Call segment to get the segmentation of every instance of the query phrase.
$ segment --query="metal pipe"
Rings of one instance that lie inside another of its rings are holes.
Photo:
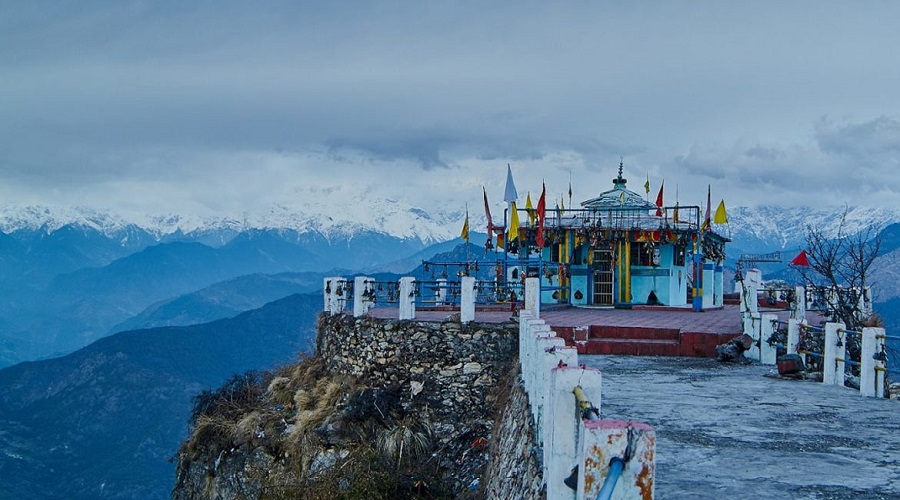
[[[610,499],[625,466],[625,460],[619,457],[615,457],[610,460],[609,471],[605,480],[600,490],[597,495],[597,500],[608,500]]]

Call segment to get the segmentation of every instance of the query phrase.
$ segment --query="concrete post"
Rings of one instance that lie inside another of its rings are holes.
[[[806,295],[804,286],[797,286],[795,289],[795,298],[796,296],[795,308],[791,312],[791,317],[801,320],[806,320]]]
[[[334,297],[333,306],[334,314],[340,314],[345,310],[346,304],[349,299],[348,294],[349,290],[347,278],[339,277],[332,283],[335,283],[334,288]]]
[[[537,372],[537,367],[539,360],[538,339],[554,336],[552,332],[543,320],[533,319],[528,322],[528,331],[526,335],[526,343],[525,361],[523,365],[523,377],[525,388],[529,395],[529,398],[533,396],[536,390]]]
[[[583,427],[581,416],[576,407],[573,389],[579,385],[595,407],[600,408],[602,376],[598,370],[578,367],[559,367],[552,370],[551,379],[552,393],[548,402],[550,413],[548,422],[553,422],[549,442],[544,445],[549,447],[548,473],[545,477],[546,483],[546,496],[548,500],[574,498],[574,493],[563,482],[570,475],[572,468],[577,462],[577,449],[580,431]]]
[[[411,320],[415,319],[415,278],[411,277],[402,277],[399,281],[399,320]]]
[[[363,276],[358,276],[354,278],[353,316],[358,317],[365,315],[374,304],[374,302],[369,293],[374,291],[374,279]]]
[[[843,386],[845,379],[845,364],[844,360],[846,344],[843,331],[845,327],[843,323],[827,323],[825,327],[825,332],[823,360],[823,383],[829,385],[834,385]]]
[[[653,428],[643,423],[614,420],[599,420],[584,422],[584,427],[578,447],[582,457],[579,462],[583,471],[580,475],[575,499],[596,499],[610,471],[610,461],[614,458],[624,458],[629,441],[629,434],[634,443],[633,455],[622,470],[612,497],[616,499],[654,499],[655,481],[655,432]]]
[[[744,334],[749,335],[753,340],[751,347],[746,353],[746,357],[760,361],[761,361],[761,331],[762,323],[761,314],[754,312],[752,312],[744,315],[743,328]]]
[[[540,278],[526,278],[525,283],[525,294],[524,301],[525,299],[524,307],[525,309],[533,312],[535,317],[540,317],[540,307],[541,303],[540,290]]]
[[[548,356],[544,360],[546,381],[545,392],[543,396],[544,403],[543,408],[542,422],[553,422],[550,416],[550,403],[553,392],[553,369],[566,366],[571,367],[576,367],[578,363],[577,347],[561,346],[547,352]],[[543,425],[542,432],[539,437],[543,452],[542,469],[544,479],[548,477],[550,458],[550,448],[547,444],[550,442],[553,425]]]
[[[702,270],[702,284],[703,288],[702,293],[702,308],[707,309],[712,307],[717,304],[714,303],[715,293],[715,264],[710,262],[704,262]]]
[[[882,352],[885,340],[885,330],[882,328],[871,328],[867,327],[862,330],[861,360],[860,373],[860,395],[879,398],[884,398],[884,373],[885,365],[884,361],[875,359],[875,354]]]
[[[442,278],[437,280],[437,286],[435,290],[435,304],[439,306],[445,304],[447,299],[447,280]]]
[[[323,279],[323,311],[328,314],[332,314],[332,302],[333,292],[332,277],[327,277]]]
[[[460,309],[460,319],[462,323],[467,323],[475,320],[475,288],[476,286],[475,277],[468,276],[464,276],[461,278]]]
[[[770,345],[767,341],[774,334],[777,329],[777,324],[778,316],[774,314],[763,314],[761,319],[760,336],[761,343],[760,346],[760,360],[761,364],[776,365],[777,349],[774,345]]]
[[[557,359],[554,351],[565,347],[565,340],[559,337],[550,336],[537,338],[537,352],[535,367],[535,392],[529,395],[529,400],[535,425],[534,434],[537,439],[543,438],[544,410],[546,398],[550,391],[549,387],[551,370],[557,366],[552,363]]]
[[[522,310],[519,315],[519,325],[518,348],[518,358],[520,366],[520,374],[524,380],[524,367],[526,354],[525,353],[525,341],[528,331],[527,329],[528,321],[533,319],[533,315],[528,311]]]
[[[800,328],[800,320],[792,317],[788,322],[788,328],[786,350],[787,354],[796,354],[799,348]]]
[[[724,268],[720,261],[715,267],[714,290],[714,305],[721,306],[724,304]]]

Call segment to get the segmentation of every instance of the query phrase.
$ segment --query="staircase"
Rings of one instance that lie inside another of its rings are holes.
[[[683,355],[680,329],[670,328],[661,328],[593,325],[589,329],[587,338],[579,347],[579,352],[585,354],[605,354],[651,356],[676,356]]]

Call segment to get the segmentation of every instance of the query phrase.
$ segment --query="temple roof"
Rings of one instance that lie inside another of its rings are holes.
[[[647,201],[639,194],[629,190],[625,186],[627,181],[623,176],[623,165],[620,161],[618,177],[613,180],[614,188],[604,192],[594,198],[582,202],[581,206],[587,209],[608,210],[612,209],[619,210],[656,210],[656,205]]]

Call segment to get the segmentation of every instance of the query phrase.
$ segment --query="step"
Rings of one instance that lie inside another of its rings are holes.
[[[624,339],[591,339],[585,342],[578,342],[577,346],[579,354],[605,354],[624,355],[647,356],[681,356],[681,346],[679,342],[668,340]]]
[[[621,339],[644,340],[666,340],[680,342],[680,329],[670,328],[637,327],[625,326],[591,325],[590,329],[588,339],[600,338],[605,339]]]

